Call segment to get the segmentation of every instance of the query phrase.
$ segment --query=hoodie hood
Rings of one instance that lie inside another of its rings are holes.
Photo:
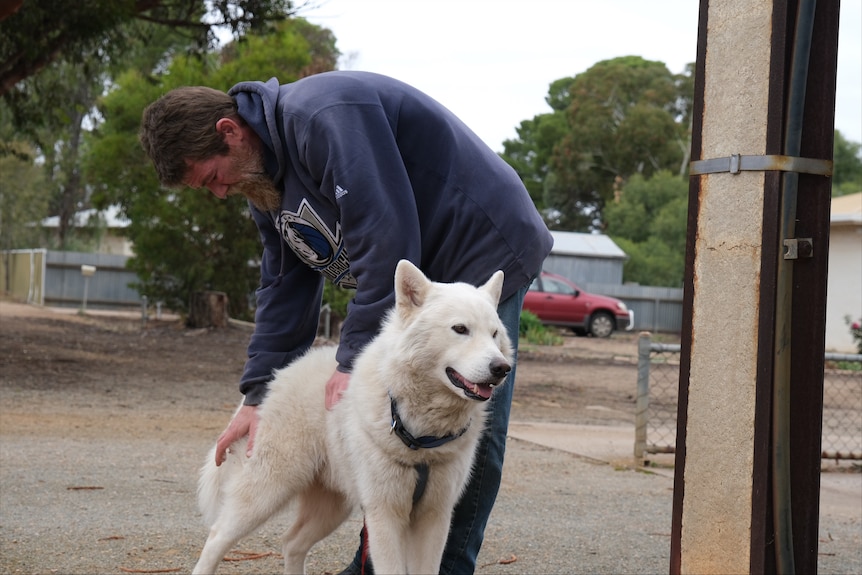
[[[283,146],[273,144],[280,141],[277,126],[276,113],[279,91],[279,83],[276,78],[272,78],[266,82],[254,81],[242,82],[234,86],[228,93],[236,102],[239,114],[255,132],[259,136],[266,147],[265,168],[274,181],[282,180],[285,170],[285,162]]]

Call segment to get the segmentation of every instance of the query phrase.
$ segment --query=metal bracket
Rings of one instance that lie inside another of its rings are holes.
[[[833,161],[780,155],[743,155],[735,154],[727,157],[690,161],[690,176],[728,172],[736,175],[742,171],[778,171],[804,173],[831,177],[833,170]]]
[[[809,258],[813,257],[813,243],[812,238],[799,238],[797,239],[786,239],[782,242],[785,248],[784,259],[789,260],[803,258]]]

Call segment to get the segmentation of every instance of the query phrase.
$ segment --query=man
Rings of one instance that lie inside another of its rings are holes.
[[[324,277],[356,291],[341,331],[337,356],[339,367],[327,383],[326,406],[331,409],[347,387],[353,358],[377,332],[384,313],[394,302],[393,273],[399,259],[410,259],[433,281],[481,284],[500,268],[506,277],[499,312],[516,346],[522,297],[552,246],[552,239],[516,173],[449,111],[426,95],[394,79],[365,72],[329,72],[281,86],[277,81],[240,83],[226,93],[202,87],[179,88],[149,105],[142,118],[141,141],[165,186],[206,187],[220,199],[238,193],[247,197],[264,246],[254,329],[240,386],[245,402],[217,443],[216,462],[221,464],[231,443],[247,435],[250,455],[257,423],[256,407],[262,401],[273,372],[303,353],[315,339]],[[507,384],[494,392],[488,429],[480,446],[472,480],[455,511],[441,573],[473,573],[487,520],[499,488],[515,371]],[[361,546],[350,570],[369,572]]]

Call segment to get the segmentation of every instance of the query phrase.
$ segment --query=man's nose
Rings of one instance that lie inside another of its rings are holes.
[[[225,199],[229,186],[225,184],[214,182],[210,182],[212,183],[207,184],[207,188],[211,191],[212,194],[221,199]]]

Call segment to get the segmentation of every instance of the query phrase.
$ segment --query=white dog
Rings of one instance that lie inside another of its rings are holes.
[[[349,387],[338,404],[328,413],[324,406],[325,383],[336,367],[334,346],[315,348],[277,374],[260,409],[253,455],[246,459],[244,445],[234,444],[226,462],[217,468],[211,452],[201,473],[198,501],[211,530],[193,573],[213,573],[230,547],[295,501],[295,521],[282,540],[286,573],[302,573],[309,548],[335,530],[358,504],[364,512],[371,560],[378,573],[438,573],[453,509],[470,475],[475,449],[485,424],[485,408],[495,386],[504,383],[512,362],[510,341],[496,311],[504,276],[499,270],[480,289],[463,283],[432,283],[411,262],[400,261],[395,274],[395,302],[378,335],[356,359]]]

